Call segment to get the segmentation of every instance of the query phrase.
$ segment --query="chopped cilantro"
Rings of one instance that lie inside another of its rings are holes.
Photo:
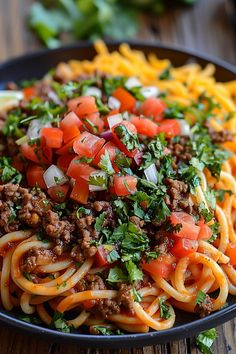
[[[83,207],[79,207],[76,212],[76,216],[79,220],[81,216],[82,215],[90,215],[91,211],[90,209],[87,209]]]
[[[127,79],[126,77],[107,77],[103,79],[103,88],[107,96],[111,96],[111,95],[115,90],[116,88],[120,87],[124,87],[124,85]]]
[[[93,160],[93,158],[89,158],[85,156],[83,156],[77,160],[74,161],[75,164],[86,163],[91,163]]]
[[[124,334],[118,329],[114,331],[113,331],[108,328],[104,326],[95,325],[92,327],[103,335],[119,335]]]
[[[43,323],[40,318],[37,318],[39,317],[23,314],[21,315],[19,315],[19,319],[25,322],[30,323],[37,325],[41,325]]]
[[[168,305],[166,303],[164,298],[160,298],[159,300],[160,308],[160,317],[165,319],[169,319],[171,316],[170,310]]]
[[[160,73],[159,78],[161,80],[170,80],[172,78],[171,73],[171,71],[172,65],[170,64]]]
[[[66,100],[74,97],[78,94],[79,84],[80,83],[76,82],[70,81],[64,84],[61,84],[55,81],[52,82],[52,87],[53,89],[56,93],[59,99],[64,100]]]
[[[129,168],[132,162],[132,159],[128,157],[122,152],[117,149],[115,160],[115,164],[121,171],[124,168]]]
[[[95,97],[96,104],[99,112],[102,114],[108,114],[110,110],[109,110],[108,106],[104,105],[100,98],[99,97]]]
[[[22,174],[13,167],[11,166],[12,162],[11,158],[4,157],[0,157],[0,180],[5,183],[9,183],[18,184],[21,182],[22,178]]]
[[[27,280],[32,281],[32,277],[30,273],[28,272],[23,272],[23,275]]]
[[[180,119],[184,119],[184,108],[176,102],[172,103],[173,102],[169,103],[168,104],[168,108],[165,109],[164,114],[165,118]]]
[[[200,289],[197,293],[195,301],[195,303],[199,305],[203,303],[205,301],[207,294],[201,290]]]
[[[138,135],[136,134],[131,132],[126,126],[121,123],[120,125],[116,126],[114,130],[115,130],[116,135],[120,138],[120,141],[124,144],[127,149],[127,150],[132,151],[136,148],[140,148],[140,144],[138,139]]]
[[[105,150],[105,152],[101,157],[101,159],[99,163],[99,167],[105,172],[109,175],[111,175],[115,173],[115,170],[113,169],[109,154],[107,150]]]
[[[115,267],[110,269],[109,271],[109,275],[108,276],[107,281],[113,283],[121,282],[125,282],[127,281],[127,277],[122,270],[122,269],[116,266]]]
[[[215,328],[209,330],[201,332],[196,338],[196,344],[197,346],[203,354],[212,354],[212,352],[211,348],[213,344],[217,337],[217,332]]]
[[[164,133],[160,133],[154,139],[149,142],[144,153],[142,157],[142,163],[140,169],[145,169],[147,168],[154,163],[154,164],[163,157],[164,157],[164,150],[167,144]]]
[[[142,301],[142,297],[138,291],[133,287],[132,290],[133,295],[135,303],[136,302],[141,302]]]
[[[102,213],[97,217],[96,218],[95,224],[94,226],[96,231],[99,232],[102,230],[104,221],[105,219],[106,213],[104,212]]]
[[[112,251],[108,253],[107,258],[108,263],[112,263],[118,260],[120,257],[118,253],[114,248]]]
[[[209,210],[207,209],[204,202],[202,202],[198,205],[198,209],[199,213],[204,219],[206,223],[212,220],[214,215],[211,211],[207,211]]]
[[[69,333],[70,331],[70,327],[67,322],[64,318],[64,314],[57,312],[55,312],[52,319],[51,326],[52,327],[60,331],[65,333]]]
[[[89,185],[91,186],[95,186],[100,187],[106,189],[107,189],[108,181],[107,175],[102,170],[101,172],[96,173],[90,175],[89,180]]]
[[[212,235],[210,239],[209,238],[208,242],[210,242],[210,243],[215,241],[217,238],[218,237],[220,224],[217,222],[215,222],[211,225],[210,226],[212,233]]]
[[[145,252],[145,259],[146,263],[152,262],[151,261],[156,259],[158,258],[160,254],[159,252],[152,251],[149,251]]]
[[[130,261],[125,262],[125,264],[128,274],[129,281],[132,283],[137,280],[142,280],[143,278],[143,274],[141,270],[138,267],[133,261],[129,260]]]

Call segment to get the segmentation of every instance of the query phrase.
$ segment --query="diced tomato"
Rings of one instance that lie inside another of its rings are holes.
[[[69,101],[68,104],[69,109],[75,112],[79,118],[83,117],[86,115],[97,112],[98,110],[95,99],[93,96],[80,96]]]
[[[152,97],[145,100],[142,104],[140,109],[142,114],[147,117],[150,117],[154,119],[154,121],[158,122],[163,119],[164,115],[164,111],[166,108],[166,107],[165,103],[161,100],[157,98]]]
[[[107,151],[109,155],[110,159],[111,162],[114,169],[117,173],[119,172],[119,168],[115,165],[115,160],[117,153],[119,150],[114,143],[110,142],[107,142],[98,153],[93,160],[93,164],[97,166],[99,165],[101,158],[101,156],[105,154],[105,151]]]
[[[167,255],[160,256],[155,260],[148,262],[149,263],[143,262],[142,264],[142,268],[148,272],[154,275],[156,275],[165,278],[169,278],[175,267],[176,263],[176,258],[170,254],[165,254]]]
[[[27,181],[28,185],[31,187],[39,186],[41,189],[45,189],[47,188],[44,180],[43,175],[45,171],[41,166],[32,164],[32,165],[29,166],[26,173]]]
[[[61,129],[57,128],[54,128],[46,127],[42,129],[41,136],[45,138],[45,142],[47,147],[52,148],[59,148],[62,146],[63,138],[63,132]]]
[[[40,143],[41,145],[41,149],[38,149],[38,154],[40,157],[40,162],[45,164],[50,165],[52,161],[53,153],[53,152],[52,148],[48,147],[46,143],[46,140],[44,136],[41,136]]]
[[[78,179],[82,179],[88,181],[89,179],[89,177],[92,172],[96,172],[97,170],[92,167],[87,163],[79,162],[79,158],[77,157],[71,161],[71,162],[66,173],[68,176],[77,180]]]
[[[71,140],[76,137],[80,135],[80,127],[82,126],[82,122],[81,121],[76,114],[72,111],[73,112],[70,112],[64,117],[60,123],[60,128],[63,132],[63,139],[65,143],[69,142]]]
[[[112,129],[113,138],[115,142],[119,149],[125,153],[126,155],[130,157],[134,157],[138,151],[136,147],[134,150],[130,151],[127,148],[121,141],[122,137],[119,137],[117,134],[117,127],[122,126],[126,127],[129,132],[135,135],[137,134],[137,130],[135,126],[131,123],[127,121],[123,121],[113,126]]]
[[[157,132],[158,133],[164,133],[169,137],[173,137],[179,135],[180,135],[181,131],[180,130],[180,126],[178,120],[172,119],[166,119],[162,121],[158,127]]]
[[[93,157],[100,151],[102,147],[105,143],[105,139],[101,138],[98,137],[88,132],[84,132],[78,137],[77,137],[73,144],[73,148],[75,152],[76,153],[81,156],[85,156],[89,158]]]
[[[158,125],[149,119],[145,118],[141,118],[136,116],[133,116],[130,122],[136,127],[138,133],[149,137],[152,138],[157,134],[158,130]]]
[[[12,166],[16,169],[21,172],[23,172],[24,168],[24,162],[21,154],[17,154],[17,155],[13,157]]]
[[[74,154],[67,154],[63,155],[60,155],[57,160],[57,166],[64,172],[66,172],[70,164],[70,162],[77,156]]]
[[[96,302],[96,300],[87,300],[83,301],[83,306],[85,309],[89,309],[95,306]]]
[[[175,257],[180,258],[187,256],[192,253],[197,251],[198,245],[198,241],[190,239],[185,238],[175,237],[174,240],[174,245],[170,251]]]
[[[200,231],[200,227],[196,225],[195,226],[194,220],[192,216],[184,212],[173,212],[170,216],[170,220],[173,225],[181,224],[182,226],[180,230],[181,231],[175,232],[176,236],[180,237],[189,238],[187,239],[197,240]]]
[[[212,231],[210,227],[206,224],[205,224],[204,220],[200,219],[202,220],[199,220],[198,225],[200,227],[200,231],[198,236],[198,240],[208,240],[210,239],[212,235]]]
[[[226,255],[230,258],[230,262],[234,267],[236,264],[236,244],[232,243],[229,243],[226,250]]]
[[[37,96],[37,91],[35,87],[33,86],[29,87],[27,87],[23,89],[23,92],[24,98],[27,102],[28,101],[32,98]]]
[[[100,117],[99,113],[98,112],[96,113],[92,113],[83,117],[82,120],[84,124],[89,131],[94,134],[100,134],[103,130],[104,126],[104,122],[103,121]]]
[[[34,162],[39,163],[40,163],[39,159],[35,152],[39,148],[35,145],[37,144],[30,145],[26,142],[20,146],[20,150],[23,156],[27,159]]]
[[[136,101],[134,97],[126,90],[124,88],[118,87],[112,94],[112,96],[119,100],[121,104],[120,108],[120,112],[127,111],[133,111],[133,110],[135,107]]]
[[[79,179],[77,179],[72,190],[71,195],[70,193],[70,198],[81,204],[86,204],[88,200],[89,193],[89,189],[88,182],[85,180],[81,178]]]
[[[73,146],[74,141],[78,138],[76,137],[63,146],[58,150],[57,149],[56,154],[61,155],[69,154],[73,154],[74,153]]]
[[[114,176],[114,186],[115,192],[117,196],[124,196],[129,195],[135,193],[137,189],[136,190],[137,182],[137,178],[133,176],[128,175],[124,176],[116,176],[118,175]]]
[[[96,266],[101,267],[106,265],[109,264],[107,257],[110,252],[115,249],[115,246],[113,245],[99,245],[97,251],[95,255],[95,262]]]
[[[48,188],[47,192],[51,198],[55,201],[59,203],[61,203],[65,201],[70,187],[69,183],[66,183],[62,185],[58,185],[53,187]]]

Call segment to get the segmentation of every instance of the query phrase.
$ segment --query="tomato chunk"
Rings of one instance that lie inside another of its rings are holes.
[[[174,245],[170,251],[175,257],[180,258],[187,256],[192,253],[197,251],[198,245],[198,241],[190,239],[184,238],[175,237]]]
[[[70,193],[70,198],[82,204],[86,204],[88,200],[89,193],[89,189],[88,182],[85,180],[81,178],[79,179],[77,179],[72,190],[71,195]]]
[[[32,145],[30,145],[26,142],[20,146],[20,150],[23,156],[27,159],[34,162],[38,163],[40,162],[38,156],[36,154],[37,148],[36,144]]]
[[[80,127],[82,126],[82,122],[81,121],[76,114],[72,111],[73,112],[70,112],[64,117],[60,123],[60,128],[63,132],[63,139],[65,143],[69,142],[71,140],[79,135],[80,135]]]
[[[196,225],[195,226],[194,220],[192,216],[184,212],[173,212],[170,216],[170,220],[173,225],[181,224],[182,226],[180,230],[181,231],[175,232],[176,236],[180,237],[189,238],[187,239],[197,240],[200,231],[200,227]]]
[[[204,220],[199,220],[198,225],[200,227],[200,231],[198,236],[198,240],[208,240],[210,239],[212,235],[212,231],[210,227],[206,224],[205,224]]]
[[[77,157],[71,161],[71,162],[66,173],[68,176],[77,180],[78,179],[82,179],[88,181],[89,179],[89,177],[92,172],[96,172],[97,170],[89,165],[89,164],[81,162],[78,161],[81,160]]]
[[[57,128],[48,128],[46,127],[42,129],[42,133],[41,134],[45,139],[46,146],[50,148],[59,148],[62,146],[63,138],[63,132],[61,129]]]
[[[95,256],[95,262],[96,266],[101,267],[109,264],[107,257],[110,252],[116,248],[114,247],[116,246],[108,244],[110,245],[102,245],[98,246],[97,252]]]
[[[110,142],[107,142],[98,153],[95,157],[93,161],[93,164],[97,166],[99,166],[99,164],[101,160],[102,155],[104,155],[106,150],[108,152],[110,159],[111,162],[114,169],[117,173],[119,172],[119,168],[115,165],[115,160],[117,153],[119,150],[114,143]]]
[[[234,266],[236,265],[236,244],[232,243],[229,243],[227,247],[226,254],[230,259],[230,263]]]
[[[97,112],[98,110],[95,99],[93,96],[80,96],[69,101],[68,104],[69,109],[75,112],[79,118],[83,117],[86,115]]]
[[[101,138],[98,137],[88,132],[84,132],[74,141],[73,146],[74,152],[81,156],[85,156],[89,158],[94,157],[101,149],[105,142],[105,139]]]
[[[175,267],[176,263],[176,258],[170,254],[165,254],[167,255],[160,256],[155,260],[148,262],[143,262],[142,264],[142,268],[148,272],[154,275],[156,275],[165,278],[169,278]]]
[[[28,101],[32,98],[37,96],[37,91],[35,87],[33,86],[29,87],[27,87],[23,89],[23,92],[24,98],[27,102]]]
[[[115,192],[117,196],[124,196],[129,195],[135,193],[137,189],[136,190],[137,182],[137,178],[133,176],[127,175],[125,176],[114,176],[114,186]]]
[[[158,125],[149,119],[145,118],[142,118],[134,116],[133,118],[132,116],[131,122],[136,128],[138,133],[141,134],[145,135],[151,138],[153,138],[157,133],[158,129]]]
[[[157,122],[163,119],[164,115],[164,111],[166,108],[166,107],[165,103],[161,100],[157,98],[152,97],[145,100],[142,104],[140,109],[142,114],[147,117],[151,117],[152,118]]]
[[[75,138],[71,140],[55,152],[57,153],[55,154],[62,155],[68,154],[72,154],[74,153],[73,146],[74,141],[78,138],[76,136]]]
[[[82,120],[84,124],[89,131],[94,134],[100,134],[103,130],[104,126],[104,122],[103,121],[100,117],[99,113],[97,111],[96,113],[92,113],[82,118]]]
[[[74,154],[67,154],[63,155],[60,155],[57,160],[57,166],[64,172],[66,172],[70,164],[70,162],[77,156]]]
[[[126,90],[120,87],[119,86],[112,94],[112,96],[119,100],[121,104],[120,108],[120,112],[127,111],[132,111],[135,107],[136,101],[134,97]]]
[[[157,132],[158,133],[164,133],[169,137],[173,137],[179,135],[180,135],[180,126],[178,121],[174,119],[166,119],[162,121],[158,127]]]
[[[51,198],[55,201],[59,203],[61,203],[65,201],[70,187],[68,183],[62,185],[58,185],[53,187],[48,188],[47,192]]]
[[[26,174],[27,181],[29,186],[32,187],[38,186],[42,189],[46,189],[47,188],[44,180],[43,175],[45,171],[41,166],[32,164],[28,168]]]
[[[137,153],[138,149],[134,147],[134,149],[128,149],[126,145],[121,141],[125,135],[129,134],[133,135],[134,138],[138,139],[137,134],[137,130],[135,126],[131,123],[127,121],[123,121],[117,124],[112,127],[112,132],[113,138],[116,144],[120,150],[124,152],[127,156],[132,157],[134,157]]]

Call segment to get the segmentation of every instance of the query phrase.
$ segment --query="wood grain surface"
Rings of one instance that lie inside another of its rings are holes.
[[[199,0],[198,4],[192,8],[180,8],[170,11],[160,18],[152,17],[142,17],[142,28],[139,34],[138,38],[143,39],[147,39],[152,42],[159,41],[167,43],[173,43],[202,52],[214,55],[236,65],[236,48],[235,31],[226,14],[223,0]],[[151,346],[140,349],[120,350],[85,350],[73,345],[60,345],[56,343],[48,342],[42,338],[37,338],[20,334],[16,331],[1,324],[0,327],[0,354],[90,354],[94,353],[99,354],[109,354],[113,353],[126,354],[130,353],[135,354],[199,354],[193,338],[158,346]],[[27,12],[32,0],[0,0],[0,62],[23,53],[35,51],[41,47],[40,43],[36,40],[34,36],[27,28],[25,24]],[[233,320],[217,328],[218,332],[218,337],[213,349],[214,354],[236,354],[236,320]]]

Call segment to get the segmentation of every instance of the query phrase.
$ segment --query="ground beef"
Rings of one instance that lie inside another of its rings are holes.
[[[224,143],[225,142],[229,141],[233,141],[233,136],[230,131],[226,130],[223,130],[219,132],[217,132],[213,130],[209,130],[210,135],[213,143],[216,144]]]
[[[119,283],[119,289],[117,299],[119,305],[122,306],[130,312],[128,313],[134,314],[133,303],[133,302],[131,294],[131,286],[125,283]]]
[[[189,199],[189,194],[188,185],[182,181],[170,179],[171,178],[165,178],[165,183],[167,187],[167,194],[165,198],[165,201],[167,205],[170,209],[172,211],[186,211],[187,213],[191,213],[192,207],[193,205],[190,198]]]
[[[213,303],[209,295],[206,295],[206,297],[204,301],[200,304],[197,304],[195,307],[194,312],[198,314],[200,317],[204,317],[208,315],[212,312],[213,308]]]
[[[28,254],[23,263],[21,266],[21,270],[24,272],[28,272],[30,273],[38,266],[46,265],[51,263],[55,261],[56,259],[56,255],[50,250],[42,248],[32,248],[28,253]]]
[[[177,169],[177,167],[180,162],[184,162],[186,163],[190,161],[192,157],[192,150],[190,145],[190,141],[189,137],[185,136],[180,136],[180,138],[176,143],[173,139],[168,142],[167,147],[170,151],[173,158],[173,168],[176,169]]]
[[[144,225],[144,221],[139,218],[140,217],[135,216],[131,216],[129,219],[129,221],[139,228],[142,228]]]
[[[110,202],[104,201],[95,201],[93,204],[92,209],[93,207],[94,211],[101,212],[105,212],[105,216],[103,226],[104,227],[114,228],[115,226],[115,216]]]

